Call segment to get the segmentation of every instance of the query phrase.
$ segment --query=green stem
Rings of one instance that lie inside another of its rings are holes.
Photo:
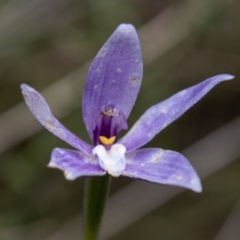
[[[108,191],[110,177],[107,173],[105,176],[97,177],[90,177],[87,181],[85,196],[85,240],[96,240],[100,225],[102,216],[103,214],[105,203]]]

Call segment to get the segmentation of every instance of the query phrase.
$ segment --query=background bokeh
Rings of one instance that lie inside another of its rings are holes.
[[[135,106],[129,120],[130,127],[147,108],[180,90],[195,84],[211,76],[222,73],[230,73],[236,76],[235,80],[221,83],[183,116],[158,135],[147,145],[179,151],[188,157],[203,180],[203,193],[199,194],[175,187],[169,187],[121,177],[112,179],[109,199],[107,205],[100,239],[176,240],[209,240],[240,239],[240,152],[240,84],[239,80],[240,68],[240,1],[234,0],[99,0],[5,0],[0,3],[0,159],[0,239],[15,240],[68,240],[81,239],[82,233],[82,217],[84,186],[84,178],[80,178],[72,182],[66,181],[60,171],[46,168],[53,147],[69,147],[38,124],[23,102],[19,86],[23,81],[43,93],[53,112],[69,129],[89,142],[81,114],[81,96],[89,64],[102,45],[119,24],[123,22],[132,23],[137,29],[143,50],[144,73],[143,84]]]

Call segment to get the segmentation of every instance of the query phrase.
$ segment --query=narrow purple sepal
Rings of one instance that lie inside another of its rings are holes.
[[[114,32],[100,50],[94,60],[89,70],[84,90],[82,106],[83,110],[83,118],[90,136],[93,140],[93,131],[95,128],[96,121],[101,113],[103,106],[107,104],[112,104],[122,111],[122,112],[126,118],[128,117],[136,99],[141,84],[143,67],[142,64],[142,58],[140,44],[135,28],[130,24],[121,24]]]
[[[56,148],[52,151],[50,163],[49,162],[48,167],[58,168],[59,169],[63,171],[64,171],[65,178],[69,180],[73,180],[79,177],[84,176],[100,176],[106,174],[106,173],[99,165],[96,157],[94,156],[89,156],[79,151],[75,151],[67,149],[57,148]]]
[[[179,117],[199,100],[218,83],[225,80],[229,80],[234,78],[234,76],[227,74],[222,74],[210,78],[198,84],[186,89],[181,91],[164,101],[160,102],[160,103],[149,108],[140,118],[123,138],[117,141],[125,146],[128,152],[139,148],[151,140],[154,136],[171,123]]]
[[[168,150],[164,150],[157,148],[151,148],[147,149],[142,149],[131,152],[126,154],[126,159],[127,163],[126,168],[122,174],[129,177],[137,178],[157,183],[164,184],[179,186],[187,188],[197,192],[201,192],[202,188],[200,180],[197,174],[194,169],[186,158],[182,155],[180,153]]]
[[[45,100],[40,93],[39,94],[36,90],[29,86],[25,84],[21,84],[22,93],[26,103],[33,114],[40,123],[47,129],[52,133],[61,139],[77,149],[89,155],[93,154],[92,153],[92,149],[93,147],[72,133],[61,124],[53,115],[48,105]]]

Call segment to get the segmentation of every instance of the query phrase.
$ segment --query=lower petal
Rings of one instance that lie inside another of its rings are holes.
[[[69,180],[73,180],[77,178],[77,177],[86,176],[100,176],[105,174],[106,173],[99,165],[97,159],[93,156],[89,156],[81,152],[65,149],[60,148],[56,148],[52,151],[50,163],[49,162],[48,167],[58,168],[59,169],[63,171],[64,171],[65,178]]]
[[[202,188],[200,180],[196,172],[189,162],[184,156],[177,152],[155,148],[151,148],[149,149],[143,149],[134,151],[126,154],[126,158],[127,164],[125,169],[121,174],[130,177],[137,178],[157,183],[164,184],[179,186],[187,188],[197,192],[201,192]]]

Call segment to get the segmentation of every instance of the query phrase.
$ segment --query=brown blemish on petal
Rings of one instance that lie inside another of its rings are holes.
[[[27,99],[27,95],[23,94],[23,98],[26,100]]]
[[[135,82],[139,81],[139,77],[137,76],[131,76],[130,79],[131,81],[135,83]]]
[[[101,50],[100,53],[101,56],[105,56],[106,54],[106,50]]]
[[[161,151],[156,155],[152,161],[154,163],[158,163],[161,159],[161,158],[163,155],[165,151],[163,151],[165,150]]]
[[[156,155],[158,156],[156,157],[151,161],[154,163],[158,163],[160,160],[160,155]]]
[[[50,121],[46,121],[46,125],[51,128],[55,128],[56,130],[57,127],[54,122]]]

